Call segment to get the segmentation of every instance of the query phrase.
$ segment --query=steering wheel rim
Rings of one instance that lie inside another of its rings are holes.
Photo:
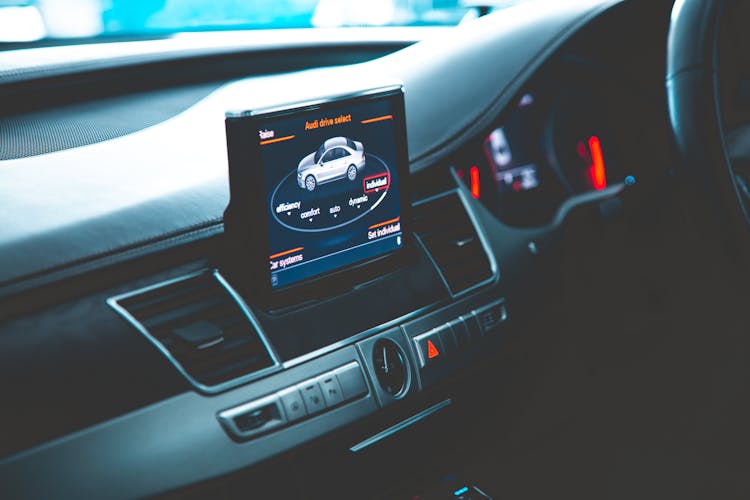
[[[672,11],[667,50],[666,89],[670,120],[677,147],[681,155],[683,169],[694,208],[692,215],[710,227],[723,229],[723,234],[716,234],[743,254],[750,246],[750,218],[747,204],[743,200],[727,147],[722,117],[719,87],[719,47],[722,18],[729,0],[677,0]],[[727,225],[732,227],[726,232]]]

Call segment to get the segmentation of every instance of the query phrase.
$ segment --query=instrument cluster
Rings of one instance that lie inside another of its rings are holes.
[[[518,95],[513,105],[481,136],[461,150],[452,160],[451,166],[476,198],[480,200],[504,223],[521,227],[541,226],[550,222],[556,211],[565,200],[574,195],[604,189],[632,174],[645,163],[638,157],[639,141],[648,140],[649,124],[643,120],[649,114],[642,97],[612,75],[606,75],[583,63],[566,63],[536,79]]]

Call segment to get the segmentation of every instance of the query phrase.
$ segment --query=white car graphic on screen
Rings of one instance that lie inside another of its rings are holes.
[[[342,179],[355,180],[365,167],[365,159],[363,143],[339,136],[328,139],[314,152],[309,154],[300,161],[297,170],[297,182],[300,188],[310,191],[314,191],[318,185]]]

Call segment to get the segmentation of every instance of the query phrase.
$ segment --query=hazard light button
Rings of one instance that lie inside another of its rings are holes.
[[[445,358],[445,348],[442,342],[440,329],[436,328],[418,336],[413,339],[416,350],[418,355],[421,368],[440,362]]]

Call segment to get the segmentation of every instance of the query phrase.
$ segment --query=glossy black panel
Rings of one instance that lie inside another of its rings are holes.
[[[393,320],[421,308],[448,298],[448,291],[427,256],[420,250],[415,263],[351,290],[347,293],[309,304],[281,313],[273,314],[255,311],[268,337],[283,361],[290,360]]]

